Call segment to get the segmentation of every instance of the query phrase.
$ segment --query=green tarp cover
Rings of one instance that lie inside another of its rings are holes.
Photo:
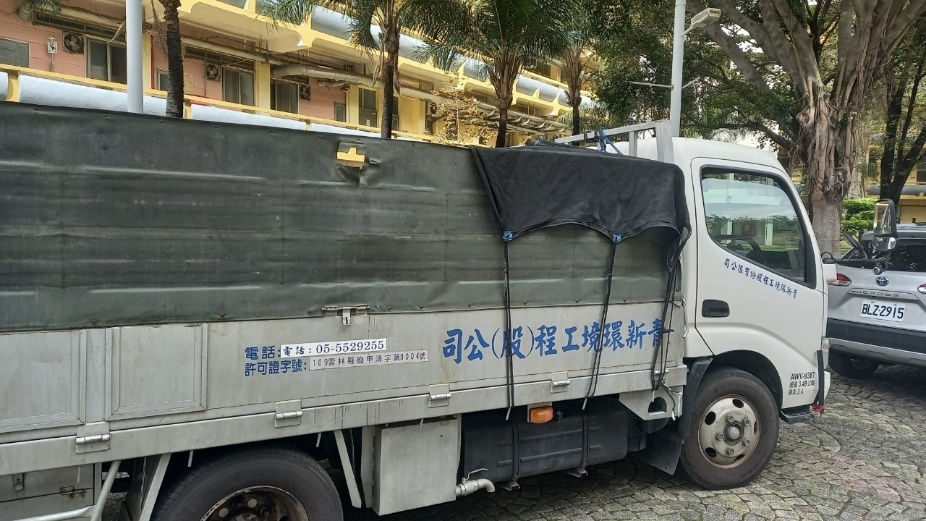
[[[472,156],[466,149],[422,143],[191,121],[77,109],[0,102],[0,331],[97,327],[117,325],[319,316],[327,306],[369,305],[371,313],[383,313],[503,308],[502,240]],[[580,226],[563,226],[526,235],[510,245],[513,307],[602,303],[609,240]],[[666,250],[675,234],[653,228],[619,245],[611,302],[663,299]],[[355,147],[366,156],[361,169],[339,164],[336,152]]]

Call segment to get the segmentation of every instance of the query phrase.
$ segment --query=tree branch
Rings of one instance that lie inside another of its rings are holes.
[[[785,136],[775,131],[762,122],[755,121],[746,123],[728,123],[708,124],[700,122],[693,122],[691,126],[707,130],[736,129],[750,130],[763,133],[773,142],[781,148],[787,151],[791,150],[793,142]]]
[[[762,25],[768,36],[768,48],[762,47],[773,56],[789,75],[798,92],[802,96],[806,96],[811,90],[810,86],[819,76],[813,51],[807,48],[807,52],[802,52],[796,45],[794,38],[789,38],[782,26],[786,24],[772,3],[767,1],[757,3],[763,19]],[[786,4],[785,8],[791,10]]]
[[[912,122],[913,117],[916,107],[916,103],[920,84],[923,77],[923,70],[924,60],[921,56],[916,71],[914,75],[913,82],[906,109],[906,113],[900,134],[900,143],[898,155],[904,156],[904,147]],[[907,81],[900,85],[900,89],[906,89]]]
[[[890,54],[906,33],[909,28],[916,20],[920,16],[926,13],[926,0],[910,0],[906,8],[899,12],[896,17],[892,18],[893,23],[887,30],[885,40],[889,43],[885,50]],[[902,6],[906,2],[900,1],[896,3]]]
[[[708,35],[724,52],[734,64],[749,84],[766,93],[772,93],[766,80],[749,59],[745,52],[738,46],[731,36],[726,33],[716,24],[712,24],[705,27],[704,30]],[[699,0],[691,0],[688,4],[702,11],[705,7],[704,3]],[[719,4],[727,1],[725,0],[720,0]]]

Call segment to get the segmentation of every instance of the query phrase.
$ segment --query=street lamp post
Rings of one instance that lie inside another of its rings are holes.
[[[719,9],[709,8],[698,13],[693,17],[691,26],[685,29],[686,0],[676,0],[675,6],[674,19],[672,66],[670,107],[670,126],[673,137],[678,137],[680,133],[680,118],[681,108],[684,44],[685,36],[689,31],[703,27],[717,20],[721,14]]]

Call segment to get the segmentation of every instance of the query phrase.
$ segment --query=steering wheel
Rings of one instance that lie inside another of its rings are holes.
[[[867,253],[857,238],[847,232],[843,232],[842,235],[845,240],[849,243],[852,248],[860,253],[864,257],[862,258],[868,259],[869,257]]]
[[[757,256],[761,256],[763,252],[758,244],[754,238],[745,236],[723,235],[719,235],[714,237],[715,241],[720,241],[727,240],[733,242],[743,242],[749,245],[751,252]]]

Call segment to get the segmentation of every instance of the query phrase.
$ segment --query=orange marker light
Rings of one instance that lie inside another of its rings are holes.
[[[554,415],[554,411],[552,406],[541,406],[539,407],[531,408],[529,412],[529,423],[539,424],[546,423],[552,420]]]

